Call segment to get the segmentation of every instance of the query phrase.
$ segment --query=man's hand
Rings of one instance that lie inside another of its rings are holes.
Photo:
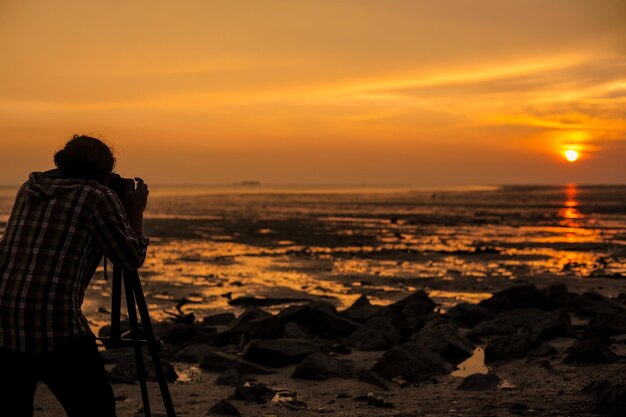
[[[147,201],[149,193],[147,184],[139,177],[135,178],[136,184],[135,190],[132,190],[132,184],[128,181],[126,193],[126,201],[125,201],[128,219],[131,227],[137,232],[141,234],[143,233],[143,213],[147,205]]]

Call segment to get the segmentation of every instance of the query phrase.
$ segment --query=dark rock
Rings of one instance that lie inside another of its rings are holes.
[[[359,381],[381,388],[387,391],[392,388],[392,384],[383,377],[377,373],[372,371],[365,368],[356,368],[353,372]]]
[[[414,337],[415,341],[432,351],[440,355],[452,363],[456,365],[472,355],[474,348],[472,344],[458,333],[458,329],[452,324],[444,319],[438,318],[427,323]]]
[[[570,348],[569,353],[564,360],[565,363],[611,363],[617,361],[617,355],[598,338],[580,339]]]
[[[231,368],[236,370],[241,373],[248,374],[258,374],[262,375],[276,373],[272,369],[261,366],[238,357],[221,352],[216,351],[214,352],[207,352],[200,364],[200,368],[218,372],[223,372]]]
[[[112,382],[121,383],[133,384],[138,380],[137,365],[134,354],[131,355],[120,357],[112,368],[107,374]],[[178,379],[178,375],[175,370],[173,365],[168,361],[161,359],[161,367],[162,367],[165,379],[169,382],[173,382]],[[157,381],[156,374],[152,360],[150,356],[144,353],[143,358],[144,368],[147,372],[147,379],[151,381]]]
[[[601,328],[595,324],[589,323],[585,328],[579,339],[589,339],[598,338],[604,345],[609,345],[611,342],[609,335]]]
[[[354,398],[354,401],[364,402],[371,406],[382,408],[392,408],[394,407],[393,403],[386,401],[383,397],[377,396],[372,393],[368,393],[367,395],[358,396]]]
[[[159,337],[163,342],[175,345],[181,345],[191,339],[200,335],[206,334],[200,327],[192,324],[182,323],[176,323],[166,328],[159,329]]]
[[[245,379],[237,370],[233,369],[228,369],[218,376],[215,381],[215,385],[220,385],[231,386],[236,387],[244,384]]]
[[[468,327],[472,327],[481,322],[493,319],[494,315],[491,311],[484,307],[475,304],[467,303],[462,303],[456,305],[446,312],[444,316]]]
[[[209,345],[203,344],[194,344],[192,345],[186,346],[173,352],[170,356],[171,360],[183,362],[201,363],[204,359],[207,354],[216,351],[216,348]]]
[[[214,414],[222,415],[237,416],[241,416],[239,410],[233,405],[229,402],[225,400],[221,400],[209,409],[209,413]]]
[[[118,362],[127,358],[134,358],[134,349],[131,347],[108,349],[99,352],[102,359],[105,364],[113,364]]]
[[[249,307],[231,323],[230,328],[233,329],[239,327],[243,323],[248,322],[252,320],[271,316],[271,314],[263,310],[253,306],[254,307]]]
[[[253,340],[244,347],[243,357],[247,360],[269,366],[276,367],[280,367],[298,363],[317,350],[316,346],[304,340],[296,339],[278,339],[276,340]]]
[[[538,308],[545,305],[545,297],[543,293],[537,289],[535,285],[527,284],[508,288],[493,294],[491,298],[481,301],[478,305],[496,310],[507,310],[525,308]]]
[[[240,321],[229,330],[236,336],[243,334],[246,338],[246,340],[257,339],[273,339],[278,337],[282,333],[284,326],[278,317],[270,315],[268,316],[256,318],[246,321]]]
[[[298,324],[294,322],[289,322],[284,325],[283,334],[284,337],[286,338],[307,339],[315,337],[311,332]]]
[[[571,325],[571,319],[568,313],[558,310],[546,314],[544,318],[540,320],[532,326],[531,331],[539,338],[543,340],[551,340],[558,337],[577,337]]]
[[[229,344],[233,343],[233,339],[235,339],[235,335],[233,335],[230,331],[226,330],[208,333],[210,332],[204,332],[198,335],[187,340],[179,346],[181,347],[185,347],[193,345],[201,344],[214,346],[219,347]],[[201,329],[205,330],[208,329],[208,326]]]
[[[419,317],[433,312],[436,305],[428,296],[426,292],[422,290],[418,290],[406,297],[386,307],[390,310],[408,317]]]
[[[525,332],[521,332],[516,334],[508,335],[493,339],[485,346],[485,361],[490,362],[507,359],[518,358],[525,356],[530,351],[540,345],[539,341],[529,333]]]
[[[352,368],[346,363],[319,353],[314,353],[307,357],[297,366],[292,374],[291,378],[301,379],[324,380],[335,377],[341,378],[345,378],[349,376]]]
[[[356,322],[363,323],[367,321],[381,312],[385,308],[382,306],[372,305],[366,295],[361,295],[349,308],[340,313],[341,315],[348,319]]]
[[[608,312],[599,312],[596,317],[596,324],[605,332],[610,335],[626,334],[626,313],[622,313]]]
[[[626,385],[613,383],[607,380],[598,380],[600,381],[595,381],[588,385],[583,390],[583,392],[594,397],[596,404],[596,410],[599,412],[617,416],[622,416],[626,415]]]
[[[484,374],[477,373],[470,375],[463,380],[457,388],[457,390],[472,391],[492,390],[497,388],[501,380],[498,376],[493,373]]]
[[[509,412],[516,415],[528,416],[532,416],[537,415],[539,414],[538,410],[535,410],[530,408],[526,405],[522,403],[513,403],[509,408]]]
[[[547,313],[539,309],[534,308],[530,309],[514,309],[509,311],[505,311],[501,313],[494,319],[482,322],[478,324],[468,332],[467,337],[472,339],[486,336],[497,335],[502,335],[513,334],[519,331],[532,331],[533,327],[544,320],[548,317]]]
[[[572,306],[576,297],[576,294],[570,293],[567,288],[564,284],[558,284],[554,285],[550,285],[545,291],[545,307],[549,309],[557,309]]]
[[[234,398],[238,400],[242,400],[250,402],[265,403],[273,398],[276,392],[268,387],[264,384],[260,383],[247,383],[237,387],[234,394]]]
[[[611,315],[622,315],[626,314],[626,307],[620,303],[595,292],[589,292],[577,297],[574,303],[575,308],[577,313],[581,315],[595,317],[600,313]]]
[[[201,326],[210,326],[223,325],[227,325],[236,319],[235,315],[230,312],[224,312],[226,313],[221,313],[205,317],[201,323]]]
[[[390,380],[396,377],[402,377],[408,381],[416,381],[429,379],[436,376],[448,374],[452,369],[450,365],[442,358],[437,354],[414,342],[410,342],[393,348],[386,352],[380,360],[373,366],[371,370]]]
[[[399,344],[400,342],[400,333],[394,326],[392,320],[388,317],[373,317],[361,326],[347,339],[347,343],[360,350],[367,351],[384,350]]]
[[[293,306],[281,311],[278,316],[283,323],[295,322],[303,326],[317,335],[325,337],[348,336],[357,329],[358,324],[350,320],[344,318],[337,314],[332,305],[328,306],[327,303],[316,302],[300,306]]]

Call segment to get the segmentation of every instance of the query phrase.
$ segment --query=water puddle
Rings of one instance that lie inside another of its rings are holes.
[[[477,347],[474,351],[471,357],[467,359],[458,365],[456,370],[450,374],[455,377],[464,378],[474,374],[487,374],[491,371],[490,368],[485,365],[485,353],[483,347]],[[504,390],[516,389],[516,385],[515,385],[505,378],[501,378],[498,388]]]

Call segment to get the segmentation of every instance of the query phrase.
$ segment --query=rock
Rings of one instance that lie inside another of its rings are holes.
[[[452,370],[451,366],[442,358],[437,354],[414,342],[410,342],[393,348],[386,352],[378,362],[370,369],[391,381],[394,377],[402,377],[410,382],[429,379],[433,377],[450,373]]]
[[[195,344],[186,346],[173,352],[170,356],[171,360],[183,362],[201,363],[204,359],[207,354],[211,353],[216,351],[216,348],[209,345],[203,344]]]
[[[256,319],[266,317],[270,317],[272,314],[265,311],[257,307],[253,306],[249,307],[232,322],[231,321],[230,330],[239,327],[243,323]]]
[[[509,311],[505,311],[497,315],[494,319],[482,322],[478,324],[468,332],[467,337],[472,339],[494,335],[502,335],[513,334],[519,331],[529,331],[540,322],[544,320],[548,317],[547,313],[539,309],[533,308],[531,309],[514,309]]]
[[[507,310],[525,308],[538,308],[545,305],[545,297],[543,293],[537,289],[535,285],[529,284],[524,285],[520,285],[508,288],[493,294],[491,298],[481,301],[478,305],[495,310]]]
[[[394,407],[393,403],[386,401],[383,397],[377,396],[373,393],[368,393],[367,395],[363,395],[355,397],[353,401],[358,401],[367,403],[369,405],[380,408],[392,408]]]
[[[493,390],[497,388],[501,380],[498,376],[493,373],[489,373],[485,374],[475,373],[463,379],[457,388],[457,390],[468,391],[472,391]]]
[[[228,369],[218,376],[215,381],[215,385],[220,385],[231,386],[236,387],[244,384],[245,380],[243,376],[235,369]]]
[[[406,297],[388,306],[387,308],[394,312],[401,314],[407,317],[419,317],[433,312],[436,305],[428,296],[424,290],[418,290]]]
[[[529,408],[526,404],[520,403],[513,403],[509,408],[509,412],[512,414],[526,416],[532,416],[539,415],[539,412],[537,410]]]
[[[237,336],[243,334],[246,338],[246,340],[257,339],[273,339],[278,337],[283,331],[284,325],[278,317],[270,315],[271,316],[260,317],[245,321],[240,321],[235,325],[231,327],[230,331]]]
[[[512,335],[508,335],[493,339],[485,346],[485,361],[490,362],[507,359],[518,358],[525,356],[530,351],[540,345],[539,341],[529,333],[525,332],[521,332]]]
[[[319,353],[313,353],[302,361],[295,369],[291,377],[297,379],[326,380],[333,377],[344,378],[348,377],[350,375],[351,369],[349,365],[344,362]]]
[[[545,307],[551,310],[556,309],[572,306],[576,297],[576,294],[570,293],[567,288],[564,284],[558,284],[554,285],[550,285],[545,291]]]
[[[598,338],[604,345],[608,345],[611,343],[611,339],[605,331],[596,324],[589,323],[585,328],[579,339],[589,339]]]
[[[223,325],[227,325],[235,320],[236,318],[234,314],[230,312],[221,313],[205,317],[201,322],[201,326],[210,326]]]
[[[597,314],[596,319],[596,324],[605,332],[610,335],[626,334],[626,314],[624,313],[618,314],[614,312],[602,311]]]
[[[335,337],[340,336],[347,337],[357,329],[358,324],[350,320],[344,318],[337,314],[332,305],[332,311],[326,303],[311,303],[300,306],[293,306],[281,311],[278,315],[283,324],[294,322],[303,326],[312,332],[316,335],[324,337]]]
[[[297,339],[279,339],[275,340],[253,340],[246,345],[243,352],[243,357],[247,360],[269,366],[276,367],[280,367],[298,363],[318,349],[315,346],[305,340]]]
[[[233,405],[229,402],[225,400],[221,400],[210,408],[209,411],[210,414],[226,415],[233,416],[241,416],[239,410]]]
[[[594,397],[596,404],[596,410],[599,412],[617,416],[621,416],[626,415],[626,385],[622,384],[613,383],[607,380],[598,380],[600,381],[595,381],[588,385],[583,389],[583,392]]]
[[[400,342],[400,333],[394,326],[392,320],[388,317],[373,317],[361,326],[347,339],[347,343],[360,350],[367,351],[384,350],[399,344]]]
[[[315,336],[306,329],[294,322],[289,322],[284,325],[283,334],[284,338],[307,339],[312,338]]]
[[[131,355],[120,357],[110,371],[107,373],[112,382],[121,383],[133,384],[138,380],[137,365],[134,354],[134,351]],[[165,379],[169,382],[173,382],[178,379],[178,375],[170,362],[162,359],[161,362]],[[147,372],[147,379],[151,381],[157,381],[156,374],[152,360],[150,356],[144,353],[143,358],[144,368]]]
[[[609,299],[598,293],[594,292],[589,292],[577,297],[574,303],[574,308],[579,315],[595,317],[600,313],[611,315],[617,315],[617,316],[626,314],[626,308],[619,302]]]
[[[430,350],[440,355],[452,363],[457,364],[471,356],[474,350],[474,346],[464,337],[459,334],[457,329],[454,325],[442,318],[438,318],[427,323],[419,332],[415,334],[413,339]]]
[[[102,359],[105,364],[113,364],[123,360],[126,358],[134,358],[134,349],[131,347],[126,347],[122,348],[107,349],[99,352]]]
[[[551,340],[558,337],[577,337],[571,325],[571,319],[568,313],[558,310],[546,314],[544,318],[535,323],[531,328],[532,333],[542,340]]]
[[[260,383],[248,383],[238,386],[235,390],[234,397],[235,399],[242,400],[249,402],[265,403],[273,398],[276,392],[268,387],[264,384]]]
[[[248,361],[238,357],[221,352],[216,351],[214,352],[207,352],[200,364],[200,368],[218,372],[223,372],[231,368],[236,370],[241,373],[248,374],[257,374],[262,375],[275,373],[276,371]]]
[[[193,338],[206,333],[198,326],[186,323],[176,323],[166,328],[164,328],[159,331],[159,337],[163,342],[179,346]]]
[[[605,346],[599,338],[579,339],[570,349],[568,354],[563,361],[566,363],[611,363],[617,361],[618,357],[609,347]]]
[[[350,307],[342,312],[341,315],[348,319],[356,322],[363,323],[367,321],[381,312],[385,308],[382,306],[372,305],[366,295],[361,295]]]
[[[444,317],[451,319],[467,327],[473,327],[481,322],[493,319],[495,316],[491,311],[484,307],[475,304],[467,303],[462,303],[456,305],[445,313]]]
[[[356,368],[353,372],[359,381],[381,388],[387,391],[392,388],[392,384],[380,375],[377,373],[372,371],[365,368]]]

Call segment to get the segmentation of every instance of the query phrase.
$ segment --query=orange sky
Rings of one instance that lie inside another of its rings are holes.
[[[141,175],[153,183],[226,183],[254,178],[269,183],[378,183],[447,184],[552,183],[626,183],[626,2],[619,0],[488,1],[316,0],[184,1],[0,0],[0,184],[19,184],[30,171],[49,168],[52,155],[74,132],[100,136],[116,148],[122,175]],[[579,161],[567,164],[562,154],[569,147],[582,152]]]

